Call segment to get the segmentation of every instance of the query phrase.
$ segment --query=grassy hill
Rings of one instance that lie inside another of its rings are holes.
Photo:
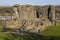
[[[12,7],[8,6],[0,6],[0,15],[12,15]]]
[[[60,40],[60,20],[57,24],[57,26],[51,26],[42,32],[42,35],[34,33],[27,33],[27,35],[19,35],[13,34],[9,34],[2,32],[0,32],[0,40]]]
[[[57,26],[51,26],[45,30],[43,32],[44,35],[49,36],[60,36],[60,20],[57,24]]]

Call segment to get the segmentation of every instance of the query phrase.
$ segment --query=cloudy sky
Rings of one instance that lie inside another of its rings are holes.
[[[21,4],[21,5],[25,4],[38,5],[60,5],[60,0],[0,0],[0,6],[6,5],[7,6],[11,6],[15,4]]]

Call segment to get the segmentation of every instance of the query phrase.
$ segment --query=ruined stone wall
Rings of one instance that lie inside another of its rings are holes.
[[[14,15],[12,15],[16,18],[11,18],[11,20],[7,22],[7,27],[11,26],[9,27],[12,28],[18,28],[22,30],[33,32],[38,32],[40,30],[41,31],[45,29],[47,27],[53,24],[54,24],[55,20],[54,22],[55,18],[55,7],[53,6],[39,6],[25,5],[20,5],[16,6],[17,5],[13,6],[13,10],[14,14],[13,12]],[[11,24],[11,25],[10,26],[10,24]]]
[[[34,14],[35,10],[34,12],[34,7],[29,5],[22,5],[24,6],[20,6],[19,9],[20,19],[26,19],[24,20],[29,19],[30,19],[34,18]],[[21,18],[21,16],[22,16],[22,17]]]
[[[55,24],[56,19],[55,10],[55,6],[51,6],[51,10],[52,18],[52,23]]]

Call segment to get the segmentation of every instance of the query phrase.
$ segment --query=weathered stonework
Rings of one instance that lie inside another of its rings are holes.
[[[11,8],[13,8],[13,14],[14,18],[11,18],[10,22],[8,19],[7,24],[7,28],[15,28],[27,31],[34,32],[42,31],[43,30],[47,27],[53,24],[54,26],[55,24],[56,19],[55,16],[55,6],[50,5],[48,6],[39,6],[25,5],[15,5]]]

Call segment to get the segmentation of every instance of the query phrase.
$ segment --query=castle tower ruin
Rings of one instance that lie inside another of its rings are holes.
[[[13,13],[14,15],[13,15],[15,18],[12,18],[12,20],[10,22],[13,23],[13,25],[8,24],[8,26],[12,26],[13,28],[15,27],[15,28],[18,28],[23,30],[30,31],[30,32],[38,32],[40,30],[41,31],[44,30],[47,27],[53,24],[55,25],[55,21],[57,20],[55,19],[55,6],[32,6],[32,5],[18,5],[18,6],[15,5],[13,6]],[[8,23],[8,22],[7,22]],[[14,27],[13,26],[14,26]],[[16,27],[15,26],[16,26]]]
[[[48,18],[52,23],[54,26],[56,23],[55,24],[56,20],[55,10],[55,6],[51,6],[53,5],[49,6],[48,11]]]

